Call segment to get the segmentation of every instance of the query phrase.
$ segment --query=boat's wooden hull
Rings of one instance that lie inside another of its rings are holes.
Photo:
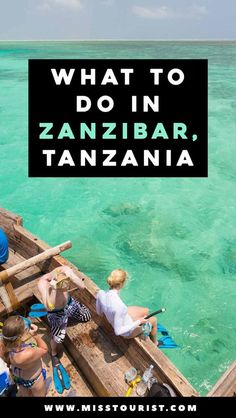
[[[17,297],[20,302],[24,303],[34,297],[40,298],[36,287],[39,276],[61,265],[70,265],[80,276],[85,277],[86,289],[81,292],[76,291],[72,294],[89,308],[92,314],[92,321],[86,324],[80,324],[74,327],[68,328],[67,338],[65,344],[67,349],[95,392],[99,396],[124,396],[127,387],[124,381],[124,372],[132,366],[143,372],[145,368],[151,364],[155,365],[155,373],[158,379],[171,385],[179,396],[200,396],[197,392],[161,350],[157,349],[150,340],[145,341],[139,338],[129,340],[115,336],[111,328],[105,319],[97,316],[95,307],[96,295],[98,288],[93,282],[62,256],[56,256],[17,275],[11,279]],[[26,230],[23,226],[21,218],[3,209],[0,209],[0,226],[8,234],[10,249],[10,257],[7,265],[15,263],[34,256],[49,248],[49,246]],[[0,313],[3,317],[6,312],[4,306],[0,303]]]

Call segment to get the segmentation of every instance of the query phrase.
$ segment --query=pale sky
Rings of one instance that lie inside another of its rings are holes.
[[[138,39],[142,40],[149,39],[236,39],[236,0],[128,0],[0,0],[0,40],[35,40],[40,39],[44,40],[71,39],[85,40],[108,39],[122,39],[127,40]]]

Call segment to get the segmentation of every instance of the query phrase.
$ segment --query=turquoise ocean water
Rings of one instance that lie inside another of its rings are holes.
[[[0,42],[0,174],[1,182],[0,205],[23,216],[25,227],[52,245],[71,239],[74,247],[65,255],[100,286],[105,287],[105,278],[112,269],[122,267],[130,273],[130,279],[122,293],[123,298],[127,304],[147,305],[151,310],[164,306],[168,311],[158,319],[168,327],[176,341],[183,347],[179,350],[165,350],[168,356],[203,396],[236,357],[236,326],[235,321],[236,281],[236,170],[235,166],[236,142],[236,43],[147,42]],[[96,179],[31,179],[27,177],[27,64],[28,58],[207,58],[209,62],[209,177],[205,179],[133,179]]]

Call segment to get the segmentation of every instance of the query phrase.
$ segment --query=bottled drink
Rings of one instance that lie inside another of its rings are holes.
[[[147,322],[143,324],[142,327],[143,334],[146,338],[147,337],[149,336],[152,329],[152,326],[150,322]]]
[[[145,371],[143,374],[142,378],[137,387],[137,394],[140,396],[144,396],[146,392],[147,391],[148,385],[149,380],[153,377],[153,370],[154,366],[152,365],[150,365]]]
[[[126,382],[129,383],[130,383],[136,379],[137,375],[137,370],[133,367],[131,368],[126,372],[125,373],[124,377]]]

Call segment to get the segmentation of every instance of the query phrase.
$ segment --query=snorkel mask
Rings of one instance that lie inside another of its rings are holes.
[[[31,322],[29,318],[26,318],[22,316],[20,316],[24,321],[25,326],[25,330],[28,331],[30,330],[31,326]]]

